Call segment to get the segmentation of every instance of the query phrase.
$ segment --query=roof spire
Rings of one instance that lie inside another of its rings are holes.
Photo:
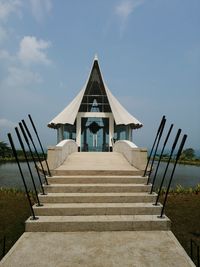
[[[98,61],[98,57],[97,52],[96,54],[95,52],[94,61]]]

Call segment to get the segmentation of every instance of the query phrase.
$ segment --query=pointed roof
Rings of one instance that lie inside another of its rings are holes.
[[[90,95],[91,85],[93,81],[97,82],[101,84],[101,89],[103,92],[102,94],[106,96],[112,113],[115,121],[116,125],[129,125],[134,129],[139,128],[143,126],[141,122],[140,122],[127,111],[119,102],[113,95],[105,83],[102,76],[99,65],[97,56],[95,54],[95,56],[91,70],[88,78],[85,84],[79,93],[64,110],[60,113],[50,122],[49,122],[48,126],[52,128],[57,128],[57,125],[64,124],[69,124],[73,125],[74,123],[81,106],[83,99],[84,95]]]

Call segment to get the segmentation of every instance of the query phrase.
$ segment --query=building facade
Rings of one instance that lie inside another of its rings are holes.
[[[71,139],[75,140],[79,148],[79,151],[112,151],[113,142],[117,140],[127,140],[132,141],[132,130],[137,129],[143,126],[141,122],[140,122],[127,111],[112,94],[104,82],[97,57],[95,56],[91,71],[85,85],[79,93],[68,106],[51,121],[47,126],[51,128],[57,129],[57,143],[65,139]]]

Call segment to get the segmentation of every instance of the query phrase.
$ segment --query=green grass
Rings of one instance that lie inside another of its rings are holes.
[[[196,243],[200,245],[200,192],[196,191],[190,194],[186,189],[185,191],[181,189],[181,193],[178,189],[178,192],[170,193],[167,202],[165,212],[167,216],[171,219],[172,224],[171,229],[174,234],[184,248],[190,257],[190,240],[192,239],[196,241]],[[196,250],[194,253],[195,261],[197,260]],[[161,199],[161,203],[162,203],[164,195],[162,195]]]
[[[22,234],[24,232],[25,228],[25,221],[30,215],[30,209],[28,205],[28,202],[24,192],[19,191],[14,189],[10,189],[0,188],[0,237],[1,241],[0,246],[0,258],[2,254],[2,239],[5,234],[6,238],[6,251],[8,251]]]

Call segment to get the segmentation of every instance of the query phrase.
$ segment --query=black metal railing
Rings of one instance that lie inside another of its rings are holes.
[[[160,216],[158,217],[162,218],[163,216],[164,211],[167,200],[168,195],[171,184],[174,174],[176,167],[182,151],[187,138],[187,135],[184,135],[182,139],[181,143],[179,147],[178,153],[177,153],[174,165],[172,171],[169,181],[165,195],[165,196],[164,200],[163,205]]]
[[[33,209],[30,195],[28,189],[25,179],[20,163],[18,157],[17,153],[12,137],[10,133],[8,133],[8,137],[11,147],[12,151],[16,161],[22,180],[25,190],[25,191],[28,201],[32,216],[30,219],[32,220],[36,220],[39,219],[35,216],[34,209]]]
[[[162,126],[165,120],[165,116],[162,117],[162,118],[156,134],[156,136],[151,149],[147,162],[144,172],[143,177],[145,177],[147,172],[150,160],[155,146],[161,130],[162,128]]]
[[[31,142],[33,147],[38,159],[38,161],[40,165],[43,175],[45,179],[46,184],[48,185],[48,181],[47,180],[45,171],[43,166],[42,161],[40,157],[36,147],[34,141],[30,132],[24,120],[22,120],[22,122],[24,129],[25,129],[28,136]]]
[[[197,267],[200,267],[200,247],[195,240],[191,239],[190,242],[190,253],[192,261],[194,262]],[[196,254],[194,251],[195,247],[196,249]]]
[[[41,187],[42,193],[44,196],[45,194],[44,189],[42,181],[37,165],[36,160],[35,158],[31,147],[27,136],[22,125],[22,123],[19,123],[19,127],[20,127],[22,133],[27,145],[32,159],[34,163],[35,168],[37,173],[39,182]]]
[[[160,132],[159,133],[157,142],[153,157],[151,163],[148,177],[147,182],[147,186],[149,183],[149,182],[153,168],[154,163],[157,152],[159,145],[164,129],[166,123],[166,119],[164,117],[162,125],[160,129]]]
[[[39,137],[39,135],[37,131],[36,127],[30,114],[28,114],[28,116],[30,120],[32,126],[37,138],[39,144],[44,158],[44,162],[45,161],[49,177],[50,176],[51,176],[50,168],[49,167],[44,151],[41,141]]]
[[[158,193],[155,204],[156,206],[158,203],[158,202],[163,186],[165,179],[168,169],[170,163],[175,149],[180,135],[181,133],[181,129],[178,130],[173,143],[170,154],[169,159],[168,159],[166,167],[162,178],[158,192]]]
[[[152,194],[154,187],[154,186],[156,179],[157,175],[161,160],[163,156],[164,151],[170,135],[173,127],[173,124],[171,124],[171,125],[168,132],[163,145],[159,158],[155,172],[152,182],[151,191],[150,189],[150,194]]]
[[[29,162],[26,151],[25,152],[25,148],[21,137],[17,127],[15,127],[15,129],[18,139],[24,155],[28,168],[30,175],[34,190],[37,201],[37,206],[42,206],[42,204],[41,204],[39,199],[37,190],[33,175]]]

